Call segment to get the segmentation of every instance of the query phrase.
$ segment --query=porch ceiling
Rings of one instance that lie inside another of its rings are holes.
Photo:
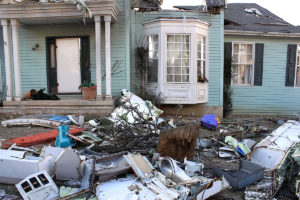
[[[0,19],[18,19],[21,23],[28,24],[48,24],[71,23],[82,23],[82,12],[78,11],[76,6],[71,2],[49,3],[39,3],[5,4],[0,5]],[[93,0],[85,2],[87,6],[92,12],[93,16],[98,15],[102,16],[106,15],[110,15],[112,17],[112,21],[115,22],[118,20],[117,18],[120,13],[120,10],[115,0]],[[93,20],[87,19],[87,23],[88,22]]]

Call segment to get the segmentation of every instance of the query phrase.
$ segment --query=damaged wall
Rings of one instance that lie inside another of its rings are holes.
[[[264,43],[263,73],[262,86],[232,86],[233,91],[232,96],[233,114],[241,114],[245,113],[252,114],[270,114],[293,115],[298,112],[300,112],[300,97],[299,88],[289,87],[285,86],[287,56],[287,48],[288,44],[296,44],[300,42],[299,39],[261,37],[245,36],[225,36],[225,42],[240,41],[260,43]]]
[[[68,37],[73,36],[90,36],[90,54],[91,76],[92,82],[96,82],[95,71],[95,39],[94,22],[86,25],[81,25],[77,23],[71,24],[45,25],[33,25],[21,26],[19,27],[20,39],[20,56],[21,68],[22,90],[23,94],[30,89],[34,88],[36,89],[47,88],[46,55],[46,37],[59,37],[64,36]],[[119,95],[119,91],[124,88],[130,89],[129,83],[130,79],[129,74],[129,50],[126,46],[129,40],[129,34],[127,34],[130,30],[126,29],[125,18],[125,8],[129,3],[124,0],[118,0],[117,2],[121,12],[117,23],[111,23],[111,56],[112,56],[111,60],[112,68],[117,62],[118,64],[117,69],[123,72],[113,75],[112,76],[112,95]],[[102,63],[102,74],[105,74],[105,30],[104,23],[102,23],[101,47],[102,53],[101,57]],[[31,50],[34,45],[39,44],[39,47],[35,50]],[[102,80],[103,88],[103,93],[105,90],[105,80]],[[1,51],[0,59],[4,51],[2,49]],[[3,69],[4,67],[4,61],[3,63]],[[1,47],[3,47],[0,42]]]
[[[136,33],[135,35],[133,34],[131,39],[132,45],[131,55],[132,54],[131,60],[132,64],[131,71],[132,82],[131,89],[135,89],[135,86],[140,84],[138,81],[137,74],[135,74],[134,64],[135,60],[134,54],[136,47],[142,46],[143,40],[143,23],[150,20],[153,20],[159,17],[192,17],[210,23],[209,30],[209,64],[208,87],[209,85],[208,94],[208,104],[196,104],[193,109],[189,109],[192,111],[185,114],[193,114],[190,112],[194,111],[195,114],[200,114],[199,111],[204,111],[204,113],[212,107],[214,107],[215,112],[220,113],[221,116],[223,112],[223,54],[224,34],[223,30],[224,26],[224,14],[222,10],[220,15],[211,15],[207,13],[174,11],[167,10],[163,11],[159,12],[155,12],[139,13],[132,10],[132,33]],[[172,108],[169,110],[173,110]]]

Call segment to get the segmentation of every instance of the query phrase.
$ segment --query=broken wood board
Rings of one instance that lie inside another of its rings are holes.
[[[183,162],[185,157],[186,157],[191,160],[193,159],[193,158],[199,127],[198,125],[192,125],[188,126],[185,126],[167,130],[161,131],[159,138],[159,142],[157,150],[157,152],[161,154],[161,156],[168,156],[178,161],[179,161]]]

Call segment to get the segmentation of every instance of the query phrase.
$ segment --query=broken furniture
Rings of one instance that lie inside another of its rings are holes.
[[[47,172],[48,171],[42,171],[31,175],[27,177],[16,185],[16,187],[24,200],[49,200],[58,199],[59,197],[59,192],[57,187]]]
[[[241,158],[240,163],[239,170],[223,170],[215,166],[213,166],[213,170],[214,176],[220,177],[224,176],[231,186],[237,189],[241,189],[263,178],[264,174],[264,168],[256,164],[246,160],[242,159]]]
[[[193,159],[194,152],[199,129],[198,125],[190,125],[188,126],[184,126],[176,128],[170,129],[165,130],[160,132],[159,141],[157,149],[157,152],[162,156],[168,156],[178,161],[179,161],[183,162],[185,157],[186,157],[191,160]]]

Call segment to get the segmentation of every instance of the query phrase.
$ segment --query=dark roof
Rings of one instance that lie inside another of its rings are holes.
[[[224,30],[252,31],[259,32],[267,33],[271,32],[284,33],[300,33],[300,27],[292,25],[281,18],[255,3],[231,3],[226,5],[227,7],[224,12]],[[187,10],[199,10],[203,7],[197,6],[176,6],[176,8]],[[254,12],[246,12],[245,9],[252,9]]]

